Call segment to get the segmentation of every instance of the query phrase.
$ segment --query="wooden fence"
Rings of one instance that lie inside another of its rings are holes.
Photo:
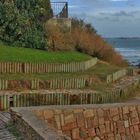
[[[140,88],[140,80],[139,78],[130,83],[130,84],[118,89],[116,89],[109,91],[105,91],[104,93],[100,92],[95,92],[75,93],[69,93],[65,92],[61,93],[57,92],[58,93],[28,93],[24,94],[24,93],[15,94],[11,95],[11,94],[0,95],[0,110],[7,110],[11,107],[22,107],[33,106],[52,105],[62,105],[81,104],[96,104],[111,103],[120,102],[124,100],[130,98],[128,97],[134,96],[134,91],[138,88]]]
[[[117,71],[109,75],[107,75],[106,80],[107,83],[111,83],[127,75],[128,75],[128,70],[127,69],[123,69],[118,71]]]
[[[84,88],[89,86],[94,83],[93,82],[92,78],[88,77],[80,77],[76,78],[72,77],[73,78],[63,78],[47,80],[36,80],[38,79],[32,80],[0,80],[0,90],[7,90],[24,89],[33,89],[31,90],[36,89],[75,89]]]
[[[95,65],[97,62],[97,58],[93,58],[87,61],[79,62],[60,63],[28,63],[12,62],[0,62],[0,73],[45,73],[54,72],[52,73],[57,72],[77,72],[86,70],[91,67]]]

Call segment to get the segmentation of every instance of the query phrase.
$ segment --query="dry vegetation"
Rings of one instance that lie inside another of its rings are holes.
[[[67,28],[62,28],[61,26],[57,25],[50,25],[45,28],[48,39],[49,45],[50,46],[49,49],[51,51],[64,51],[74,50],[88,54],[94,57],[98,57],[100,59],[115,65],[122,66],[126,66],[127,64],[127,63],[120,54],[115,51],[113,47],[109,45],[106,41],[102,39],[102,37],[97,34],[95,30],[90,24],[86,24],[83,20],[72,19],[72,27],[70,32]]]

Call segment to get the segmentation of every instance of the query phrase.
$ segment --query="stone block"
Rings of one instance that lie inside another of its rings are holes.
[[[99,125],[99,128],[102,135],[105,134],[106,130],[105,129],[105,125]]]
[[[96,135],[101,136],[101,133],[99,128],[95,128]]]
[[[123,109],[123,114],[125,114],[129,113],[129,109],[128,106],[124,106]]]
[[[59,115],[55,115],[55,121],[57,125],[57,129],[60,130],[61,130],[61,125],[60,116]]]
[[[71,132],[72,131],[66,130],[68,131],[63,131],[63,135],[64,134],[69,137],[72,137]]]
[[[73,114],[73,110],[69,109],[65,109],[64,111],[63,109],[64,115],[68,115]]]
[[[96,137],[93,138],[93,140],[102,140],[100,138],[96,136]]]
[[[130,135],[130,129],[129,128],[125,128],[126,132],[125,132],[127,136]]]
[[[140,132],[140,130],[138,125],[134,125],[133,127],[135,132]]]
[[[83,111],[83,109],[74,109],[74,111],[72,111],[76,114],[77,113],[82,113]]]
[[[129,109],[131,112],[136,111],[136,107],[134,106],[130,106]]]
[[[46,120],[54,117],[54,113],[53,110],[44,110],[44,117]]]
[[[80,137],[83,138],[87,138],[88,136],[88,131],[84,128],[80,128]]]
[[[124,126],[120,126],[119,128],[118,126],[118,133],[125,133],[125,127]]]
[[[64,114],[60,114],[61,126],[64,126],[65,125],[64,118]]]
[[[85,119],[83,113],[76,113],[75,116],[78,127],[83,127],[85,124]]]
[[[105,128],[107,133],[109,133],[111,131],[110,128],[111,130],[110,126],[110,122],[109,121],[105,121]]]
[[[140,106],[137,106],[138,113],[140,114]]]
[[[104,110],[100,108],[98,109],[97,110],[98,117],[103,117],[104,115]]]
[[[140,140],[140,132],[135,132],[135,138],[136,140]]]
[[[72,129],[72,139],[79,139],[80,138],[79,133],[79,128],[74,128],[76,129]]]
[[[85,119],[86,118],[95,116],[94,115],[93,110],[92,109],[88,109],[83,112],[84,114]]]
[[[131,118],[138,117],[138,114],[136,110],[135,110],[131,112],[130,115]]]
[[[114,134],[113,133],[109,133],[108,136],[107,140],[115,140]]]
[[[135,133],[134,132],[133,126],[130,126],[130,133],[131,135]]]
[[[88,130],[88,134],[91,138],[92,137],[96,136],[95,129],[93,128],[89,129]]]
[[[43,114],[43,110],[37,110],[35,111],[34,111],[36,115],[40,117],[45,116]]]
[[[131,120],[132,125],[135,125],[140,123],[139,118],[137,117],[133,118]]]
[[[121,116],[117,115],[112,117],[113,121],[115,121],[115,122],[119,120],[121,118],[119,117]]]
[[[123,134],[121,134],[121,140],[126,140],[126,136]]]
[[[113,116],[120,114],[119,113],[119,111],[117,107],[113,108],[110,108],[110,115]]]
[[[62,114],[62,110],[58,109],[55,109],[54,111],[54,115],[55,114],[57,115]]]
[[[73,114],[68,114],[70,115],[65,115],[64,120],[65,120],[65,124],[75,122],[77,120],[75,119]]]
[[[99,121],[97,117],[94,117],[93,124],[94,128],[95,127],[99,125]]]
[[[99,124],[104,124],[105,122],[103,117],[101,118],[99,118]]]
[[[127,128],[129,127],[129,121],[127,120],[128,121],[124,121],[124,127]]]
[[[77,127],[77,126],[76,122],[71,122],[73,123],[68,123],[63,126],[62,125],[62,130],[67,131],[68,130],[72,130],[72,129]]]
[[[127,114],[123,114],[123,120],[128,120],[130,117],[131,116]]]
[[[92,138],[90,137],[86,138],[83,140],[92,140]]]
[[[93,118],[87,118],[85,121],[85,126],[86,124],[85,128],[93,128]]]
[[[118,134],[115,136],[115,140],[121,140],[121,136],[122,135]]]
[[[122,120],[115,122],[117,123],[117,127],[125,126],[124,125],[124,121],[120,121]]]
[[[114,134],[112,133],[108,133],[108,137],[114,137]]]

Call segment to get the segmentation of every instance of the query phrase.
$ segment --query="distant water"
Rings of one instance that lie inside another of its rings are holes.
[[[128,64],[134,65],[138,65],[140,62],[140,39],[136,38],[123,39],[115,38],[108,38],[110,39],[106,39],[115,49],[116,50],[122,54],[122,56],[130,63]]]

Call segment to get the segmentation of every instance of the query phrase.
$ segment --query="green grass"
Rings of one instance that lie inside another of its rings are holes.
[[[99,63],[94,67],[92,68],[92,72],[96,75],[101,76],[105,76],[113,73],[121,69],[123,68],[121,68],[113,65],[101,63]]]
[[[46,62],[50,63],[63,62],[82,61],[85,61],[90,59],[91,57],[88,55],[73,51],[67,52],[48,52],[46,51],[33,49],[27,48],[18,47],[12,46],[7,45],[1,42],[0,43],[0,61],[7,61],[26,62]]]

